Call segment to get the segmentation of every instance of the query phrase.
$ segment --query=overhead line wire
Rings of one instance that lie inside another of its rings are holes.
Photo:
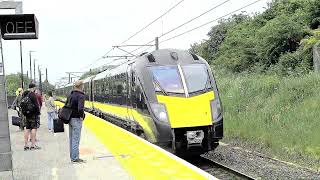
[[[175,8],[185,0],[181,0],[173,6],[164,13],[154,20],[148,24],[138,31],[132,35],[127,39],[121,43],[121,45],[128,41],[135,36],[151,25],[167,14],[172,10]],[[101,57],[95,60],[95,61],[88,65],[83,68],[82,69],[92,66],[92,65],[102,59],[106,56],[113,50],[114,50],[114,47],[112,48],[106,53]],[[137,50],[143,48],[141,47],[139,48],[138,48],[132,51],[131,53]],[[152,41],[149,42],[145,44],[148,44],[152,42]]]
[[[151,22],[135,33],[127,39],[120,44],[123,44],[125,43],[135,36],[144,30],[158,20],[167,14],[172,10],[175,8],[185,0],[180,0],[180,1],[164,13],[157,18]]]
[[[109,51],[102,56],[95,60],[93,62],[86,66],[80,69],[84,69],[87,68],[91,66],[95,63],[102,59],[104,59],[104,57],[110,53],[114,48],[113,46]]]
[[[230,1],[232,0],[226,0],[221,3],[213,7],[197,16],[191,19],[176,27],[166,32],[160,36],[159,37],[159,38],[164,36],[174,31],[191,22],[195,20],[208,13],[217,8]],[[132,53],[144,47],[142,45],[141,47],[137,48],[130,52]],[[155,40],[152,40],[145,44],[148,45]],[[140,53],[137,54],[140,54],[149,49],[150,49],[150,47],[146,49]]]
[[[159,43],[162,43],[168,41],[183,35],[193,31],[207,25],[211,23],[219,20],[229,15],[241,10],[254,4],[262,0],[257,0],[253,2],[236,10],[224,15],[220,17],[210,21],[194,28],[184,32],[177,35],[164,40]]]
[[[217,8],[230,1],[231,0],[227,0],[215,6],[208,10],[193,18],[178,26],[172,29],[165,33],[158,37],[162,37],[176,30],[189,23],[195,20],[208,13]]]

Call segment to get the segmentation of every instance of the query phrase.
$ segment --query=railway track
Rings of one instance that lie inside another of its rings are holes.
[[[240,172],[236,170],[226,166],[206,157],[199,156],[191,159],[185,159],[189,162],[203,170],[211,174],[217,178],[220,179],[255,179],[255,178]]]

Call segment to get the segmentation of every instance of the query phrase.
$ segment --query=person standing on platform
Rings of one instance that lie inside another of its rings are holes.
[[[38,89],[37,88],[35,92],[36,96],[39,106],[40,111],[41,113],[42,104],[43,100],[42,96],[42,92]],[[40,126],[40,115],[37,120],[37,130]]]
[[[20,103],[22,98],[23,90],[22,88],[18,88],[16,92],[17,97],[15,99],[11,107],[15,110],[17,111],[18,115],[21,119],[19,128],[20,128],[21,131],[25,130],[24,129],[25,116],[23,115],[21,110]]]
[[[32,111],[30,111],[30,114],[26,115],[25,113],[26,118],[25,123],[25,128],[26,126],[24,137],[25,141],[24,150],[29,150],[41,149],[40,147],[35,144],[36,139],[37,119],[39,118],[40,112],[40,111],[37,99],[35,92],[36,86],[36,85],[32,83],[30,84],[29,85],[29,90],[25,91],[22,96],[21,105],[22,107],[22,101],[26,100],[27,103],[29,107],[31,107]],[[30,135],[31,137],[31,147],[28,146],[28,139]],[[27,107],[25,107],[23,105],[22,109]],[[25,99],[27,98],[30,100],[27,100]]]
[[[56,116],[55,107],[56,109],[55,103],[54,105],[54,100],[53,95],[51,91],[49,91],[48,94],[49,98],[46,100],[45,104],[47,108],[48,120],[48,128],[49,132],[53,132],[53,120]]]
[[[69,96],[67,100],[71,106],[72,110],[71,118],[69,124],[69,131],[70,151],[70,156],[71,162],[77,163],[81,163],[85,162],[85,161],[79,158],[79,146],[81,134],[82,124],[85,117],[84,108],[84,104],[85,98],[83,90],[83,82],[79,80],[77,81],[76,81],[74,85],[74,89]]]

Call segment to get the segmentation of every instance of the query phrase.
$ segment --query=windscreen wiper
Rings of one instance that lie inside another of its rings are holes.
[[[153,78],[154,81],[157,85],[161,91],[161,92],[167,96],[168,96],[168,93],[163,89],[158,81],[158,80],[155,79],[157,78]]]

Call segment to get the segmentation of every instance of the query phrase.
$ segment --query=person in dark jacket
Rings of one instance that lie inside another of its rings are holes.
[[[18,88],[16,92],[17,97],[15,99],[12,105],[10,106],[17,111],[18,115],[21,119],[19,129],[22,131],[24,131],[24,127],[25,117],[22,112],[21,109],[20,104],[22,97],[23,93],[23,89],[22,88]]]
[[[81,81],[76,81],[74,85],[74,89],[71,93],[68,98],[70,104],[73,111],[71,115],[71,118],[69,124],[69,131],[70,151],[70,156],[71,162],[78,163],[86,162],[85,161],[79,158],[79,146],[81,134],[82,124],[84,117],[85,119],[84,109],[84,105],[85,97],[83,91],[83,82]]]
[[[41,149],[39,146],[35,145],[35,141],[37,125],[37,119],[39,118],[40,112],[40,111],[36,95],[35,96],[36,85],[32,83],[30,84],[29,85],[29,90],[25,91],[22,96],[23,98],[27,96],[29,96],[30,99],[33,104],[34,109],[33,113],[29,116],[26,116],[25,121],[25,127],[26,127],[24,136],[25,142],[24,150],[28,150]],[[31,137],[31,147],[28,146],[28,141],[30,135]]]

